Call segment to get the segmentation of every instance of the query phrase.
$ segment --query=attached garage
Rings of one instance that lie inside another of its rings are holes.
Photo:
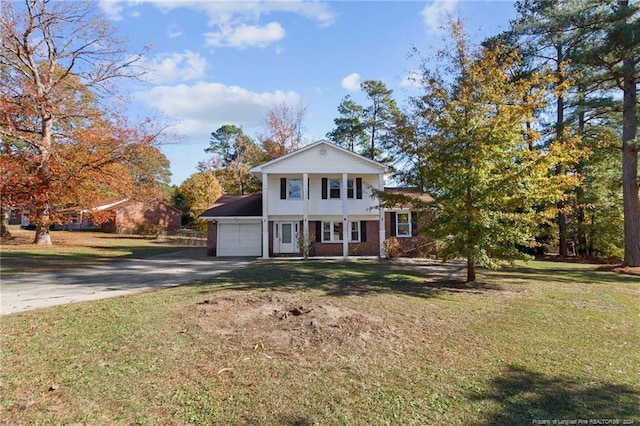
[[[208,221],[207,242],[207,255],[220,257],[239,256],[254,256],[258,257],[262,255],[262,197],[259,193],[252,195],[225,195],[221,197],[199,217]]]
[[[261,256],[262,252],[261,250],[262,240],[261,223],[246,223],[242,222],[234,223],[227,223],[218,221],[217,227],[217,256]]]

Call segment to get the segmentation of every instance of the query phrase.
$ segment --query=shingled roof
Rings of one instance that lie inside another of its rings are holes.
[[[411,208],[412,206],[411,199],[415,200],[421,203],[431,203],[435,201],[429,194],[421,192],[414,188],[400,187],[385,187],[384,192],[389,194],[396,195],[402,198],[402,203],[395,207],[400,207]]]
[[[216,202],[200,215],[200,219],[211,219],[229,217],[262,217],[262,194],[252,194],[250,195],[222,195]]]

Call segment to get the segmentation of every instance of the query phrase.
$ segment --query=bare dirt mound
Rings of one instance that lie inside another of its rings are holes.
[[[306,294],[302,294],[266,291],[257,291],[221,295],[198,303],[195,308],[198,325],[205,331],[239,343],[245,346],[260,346],[283,350],[332,350],[342,352],[346,350],[364,350],[370,344],[383,341],[394,335],[393,329],[387,325],[382,318]]]

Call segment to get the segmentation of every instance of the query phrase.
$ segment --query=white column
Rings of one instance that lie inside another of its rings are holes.
[[[379,255],[382,259],[386,258],[385,248],[384,246],[384,242],[386,238],[385,225],[385,213],[383,208],[379,206]],[[384,175],[379,173],[378,186],[380,191],[384,191]],[[380,200],[377,201],[380,202]]]
[[[309,186],[308,184],[309,176],[307,173],[303,173],[302,181],[303,193],[302,191],[303,203],[303,240],[305,245],[308,245],[309,241],[309,222],[308,218],[309,208]]]
[[[268,174],[263,172],[262,177],[262,259],[269,259],[269,236],[268,205]]]
[[[348,210],[347,187],[347,174],[343,172],[342,177],[341,193],[342,205],[342,218],[343,240],[343,257],[346,261],[348,258],[348,242],[349,238],[348,225]]]

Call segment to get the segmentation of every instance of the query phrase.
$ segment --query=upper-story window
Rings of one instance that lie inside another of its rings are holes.
[[[300,179],[288,179],[287,184],[288,182],[288,199],[301,199],[302,197],[302,180]]]
[[[334,199],[340,199],[341,197],[341,181],[338,179],[330,179],[329,182],[329,198]]]
[[[342,179],[326,178],[322,178],[322,199],[342,199]],[[347,199],[362,199],[362,178],[351,178],[346,180],[347,186]]]
[[[280,178],[280,199],[302,199],[303,188],[302,187],[302,180],[298,178]]]

